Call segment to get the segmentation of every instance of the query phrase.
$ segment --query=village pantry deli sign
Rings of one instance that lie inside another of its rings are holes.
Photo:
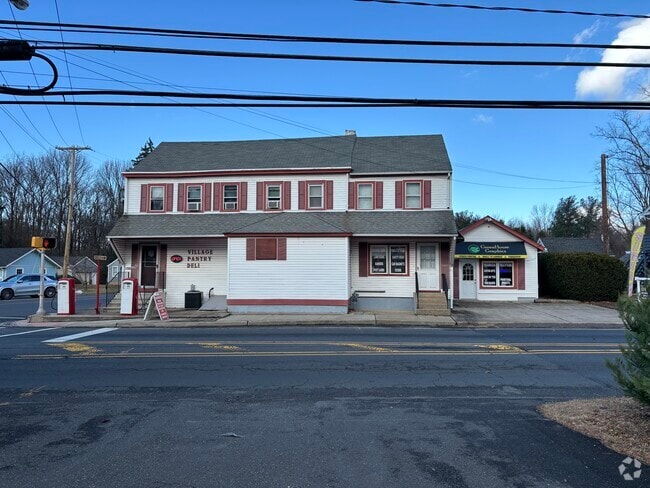
[[[486,259],[490,258],[511,259],[522,259],[527,257],[525,246],[523,242],[462,242],[457,244],[455,258],[471,258]]]
[[[181,255],[177,254],[171,256],[170,261],[177,264],[186,261],[186,268],[192,269],[201,268],[201,264],[211,262],[213,255],[214,251],[211,249],[188,249],[185,258]]]

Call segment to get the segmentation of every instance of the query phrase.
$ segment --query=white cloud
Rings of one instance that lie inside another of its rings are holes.
[[[483,114],[479,114],[473,118],[472,121],[476,123],[487,124],[491,124],[494,122],[494,118],[491,116]]]
[[[592,97],[608,99],[615,99],[626,93],[629,88],[637,89],[637,82],[642,69],[636,68],[595,67],[581,70],[576,83],[576,93],[578,97]],[[650,45],[650,19],[644,19],[639,21],[627,22],[621,25],[621,31],[611,45]],[[602,55],[601,62],[640,63],[650,63],[650,50],[630,49],[606,49]]]
[[[573,40],[574,44],[580,44],[594,37],[600,27],[600,20],[596,20],[591,26],[583,30],[574,36]]]

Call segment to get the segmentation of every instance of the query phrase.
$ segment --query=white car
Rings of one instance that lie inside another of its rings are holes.
[[[27,296],[38,297],[40,289],[40,275],[36,274],[23,274],[11,276],[0,282],[0,299],[8,300],[16,296]],[[51,298],[56,295],[57,285],[57,281],[54,277],[46,275],[44,278],[44,297]]]

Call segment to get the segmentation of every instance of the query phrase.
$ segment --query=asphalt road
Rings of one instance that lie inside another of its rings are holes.
[[[17,320],[22,320],[35,313],[38,309],[39,299],[28,297],[15,297],[10,300],[0,300],[0,325]],[[89,289],[80,294],[76,295],[76,306],[78,312],[95,309],[96,299],[95,291]],[[44,306],[47,313],[54,313],[56,310],[57,298],[44,298]],[[100,296],[101,306],[105,306],[105,295],[103,292]]]
[[[646,478],[626,483],[617,471],[623,457],[598,443],[541,417],[535,407],[543,402],[621,394],[603,361],[615,355],[624,333],[620,330],[301,328],[252,329],[117,329],[80,337],[67,337],[89,329],[29,329],[5,326],[0,331],[0,487],[387,487],[585,487],[648,486]]]

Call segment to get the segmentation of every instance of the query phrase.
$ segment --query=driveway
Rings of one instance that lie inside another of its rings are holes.
[[[452,316],[458,325],[497,325],[516,324],[520,326],[550,325],[567,326],[588,326],[603,327],[607,326],[622,327],[622,322],[616,309],[609,308],[602,306],[583,303],[554,302],[549,303],[491,302],[465,301],[455,301]]]

